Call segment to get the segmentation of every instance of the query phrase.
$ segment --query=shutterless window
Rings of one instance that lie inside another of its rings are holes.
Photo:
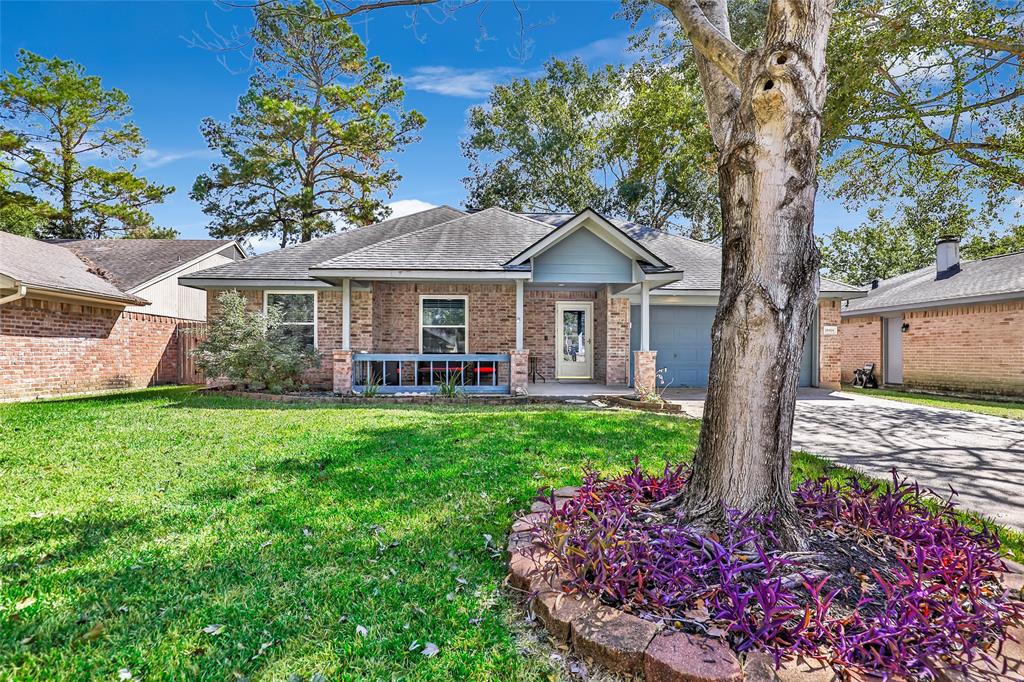
[[[421,302],[421,340],[423,353],[466,353],[466,299],[424,298]]]
[[[273,308],[281,311],[283,320],[283,330],[286,335],[299,341],[306,347],[314,348],[316,344],[315,337],[315,293],[267,293],[266,298],[266,306],[268,310]]]

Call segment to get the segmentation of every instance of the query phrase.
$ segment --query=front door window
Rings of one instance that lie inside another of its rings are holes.
[[[556,376],[561,379],[590,379],[592,375],[592,359],[593,353],[592,338],[593,303],[557,302],[556,309]]]
[[[586,344],[587,340],[586,327],[586,315],[584,310],[563,310],[563,362],[586,362]]]

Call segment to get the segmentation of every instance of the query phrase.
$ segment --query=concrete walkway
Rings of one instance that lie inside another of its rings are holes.
[[[793,448],[826,457],[879,478],[888,478],[893,466],[902,474],[941,495],[948,495],[950,485],[957,493],[956,503],[1005,525],[1024,531],[1024,422],[959,411],[928,407],[856,394],[802,388],[798,398],[794,427]],[[668,397],[683,404],[686,411],[697,418],[701,415],[704,395],[701,391],[677,389]]]

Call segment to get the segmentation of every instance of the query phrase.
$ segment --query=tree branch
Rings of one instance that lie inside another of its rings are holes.
[[[696,0],[655,0],[669,9],[683,27],[688,38],[698,52],[710,62],[716,65],[734,85],[739,86],[739,70],[746,53],[725,34],[712,24]]]

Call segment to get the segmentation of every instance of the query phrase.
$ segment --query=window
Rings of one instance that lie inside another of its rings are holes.
[[[307,348],[316,348],[316,294],[311,292],[265,292],[265,311],[274,308],[282,312],[283,325],[282,329],[286,336],[297,339]]]
[[[466,306],[466,298],[441,298],[421,297],[421,353],[466,353],[467,321]]]

